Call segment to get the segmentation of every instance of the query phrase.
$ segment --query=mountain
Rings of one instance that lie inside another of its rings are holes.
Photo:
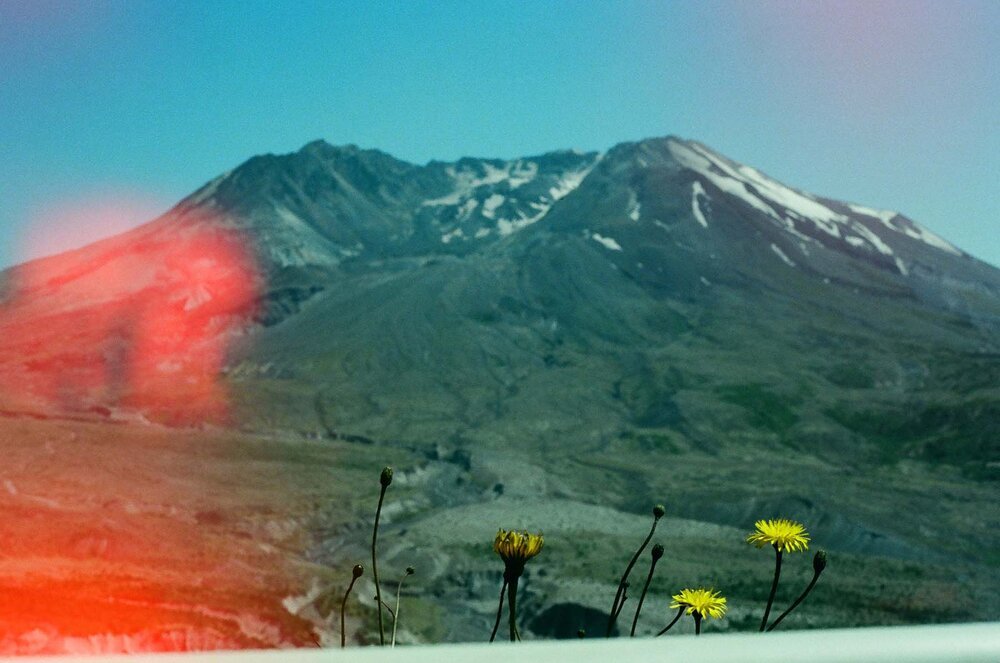
[[[962,506],[993,501],[1000,456],[1000,273],[904,215],[800,192],[693,141],[669,137],[617,145],[604,154],[563,151],[511,160],[474,159],[413,165],[376,150],[314,142],[291,154],[256,156],[188,196],[161,218],[115,238],[8,270],[0,276],[0,409],[10,417],[71,418],[90,424],[204,426],[339,445],[404,450],[458,481],[454,500],[429,484],[419,489],[420,519],[484,501],[547,498],[642,513],[652,501],[667,500],[674,517],[739,528],[756,517],[783,514],[809,519],[834,551],[938,569],[944,556],[953,555],[996,584],[995,566],[983,556],[984,522]],[[995,598],[901,618],[941,620],[997,615]],[[318,539],[311,559],[327,562],[347,553]],[[450,623],[459,639],[475,630],[454,614]],[[929,495],[920,485],[948,486],[951,497]],[[562,617],[538,615],[540,633]],[[397,532],[420,527],[400,515]],[[900,513],[901,505],[917,503],[922,512]],[[825,623],[850,623],[850,610]],[[440,580],[443,592],[458,592],[453,581]]]
[[[748,433],[793,446],[949,460],[977,473],[996,450],[996,363],[1000,325],[1000,273],[900,214],[829,200],[791,189],[696,142],[667,138],[618,145],[605,154],[560,152],[508,161],[472,159],[415,166],[380,152],[313,142],[292,155],[256,157],[205,185],[160,219],[122,236],[8,271],[0,373],[22,407],[187,422],[208,418],[249,428],[413,441],[498,439],[511,434],[594,441],[634,429],[668,429],[686,446],[712,448],[719,440],[703,423],[723,416]],[[234,419],[222,413],[223,390],[232,392]]]

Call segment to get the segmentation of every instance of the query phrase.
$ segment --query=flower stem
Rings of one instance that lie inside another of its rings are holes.
[[[407,567],[403,575],[400,579],[397,588],[397,592],[395,608],[392,612],[393,618],[393,624],[391,640],[391,647],[395,646],[399,610],[400,608],[400,600],[401,590],[404,580],[410,575],[414,573],[413,567]]]
[[[776,559],[774,575],[772,585],[759,631],[764,633],[768,619],[775,596],[779,581],[782,558],[782,552],[775,544]]]
[[[341,644],[342,648],[346,648],[346,629],[345,631],[346,603],[349,595],[354,585],[360,574],[356,573],[352,577],[352,579],[343,597],[341,609]]]
[[[378,621],[380,641],[380,645],[384,646],[384,633],[382,604],[378,572],[376,550],[376,546],[380,514],[385,494],[388,486],[384,482],[381,487],[378,504],[375,517],[372,539],[372,568],[376,593],[376,599],[378,610]]]
[[[395,617],[395,613],[392,607],[387,603],[383,600],[384,601],[381,601],[382,606],[391,614],[389,615]],[[373,596],[373,600],[378,600],[378,598]]]
[[[701,625],[702,619],[700,613],[696,610],[692,613],[694,618],[695,624],[695,634],[700,636],[701,630]]]
[[[518,576],[513,576],[508,583],[509,630],[510,641],[520,641],[520,636],[517,629],[516,622],[516,597],[518,581]]]
[[[659,558],[660,557],[654,556],[651,562],[649,571],[638,602],[631,626],[630,637],[634,637],[635,632],[640,612],[655,570],[656,565]]]
[[[683,614],[686,606],[682,605],[678,610],[675,616],[666,627],[664,627],[661,631],[657,633],[655,637],[658,637],[664,634],[672,628],[676,624]]]
[[[494,642],[501,619],[504,602],[505,593],[507,589],[508,583],[505,575],[499,597],[499,603],[495,623],[490,637],[489,642]]]
[[[614,615],[616,621],[620,615],[628,598],[628,591],[630,587],[630,583],[626,582],[623,587],[621,597]]]
[[[619,583],[615,598],[609,616],[605,637],[610,637],[621,608],[623,601],[623,595],[628,577],[637,561],[639,557],[645,549],[654,534],[659,518],[658,516],[654,516],[654,521],[649,533],[639,548],[632,557]]]
[[[806,588],[798,598],[792,603],[790,607],[783,612],[766,630],[766,631],[770,632],[789,614],[802,602],[813,589],[817,582],[821,572],[815,571],[812,579]]]

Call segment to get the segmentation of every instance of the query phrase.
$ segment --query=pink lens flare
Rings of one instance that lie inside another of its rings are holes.
[[[248,328],[256,311],[262,280],[247,239],[218,220],[200,212],[177,211],[120,236],[81,249],[20,265],[11,272],[0,301],[0,410],[63,414],[142,416],[166,423],[183,425],[226,421],[230,415],[228,394],[220,378],[231,342]]]

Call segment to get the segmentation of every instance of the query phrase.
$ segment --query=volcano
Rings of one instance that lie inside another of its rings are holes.
[[[708,539],[764,516],[787,515],[810,521],[827,547],[897,578],[923,574],[922,591],[956,582],[944,561],[960,559],[967,581],[987,584],[946,606],[873,607],[873,620],[926,621],[997,617],[996,566],[981,551],[997,549],[996,483],[1000,458],[1000,272],[900,213],[824,198],[785,185],[698,142],[669,137],[620,144],[604,153],[567,151],[509,160],[468,158],[416,166],[376,150],[314,142],[291,154],[257,156],[213,180],[143,227],[80,249],[11,268],[0,275],[0,408],[8,420],[70,421],[122,431],[159,428],[298,440],[368,457],[377,449],[430,469],[410,475],[411,504],[390,522],[389,558],[406,556],[405,537],[451,522],[459,547],[475,540],[470,524],[507,506],[526,522],[559,506],[585,520],[570,530],[614,530],[615,514],[643,513],[656,500],[680,523],[700,523]],[[453,639],[471,638],[489,614],[461,592],[484,581],[481,569],[450,577],[435,557],[442,622]],[[341,564],[362,548],[312,522],[306,556],[312,563]],[[581,610],[604,609],[585,589],[536,578],[537,591]],[[858,615],[831,597],[810,624],[857,624]],[[601,546],[580,554],[576,575],[593,573]]]

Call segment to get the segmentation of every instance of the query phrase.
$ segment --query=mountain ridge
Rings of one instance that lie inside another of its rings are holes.
[[[952,249],[903,217],[798,191],[688,141],[655,139],[622,144],[603,154],[564,152],[533,158],[407,164],[382,153],[313,143],[290,155],[256,157],[210,181],[153,222],[101,243],[6,270],[0,306],[0,426],[16,456],[6,497],[56,496],[69,506],[94,489],[90,511],[68,513],[57,527],[94,543],[92,520],[109,514],[143,533],[181,526],[163,577],[145,556],[111,591],[105,567],[82,557],[105,602],[154,577],[173,595],[181,585],[195,615],[219,606],[243,616],[247,568],[263,565],[278,575],[261,579],[255,614],[291,630],[302,645],[328,624],[316,592],[369,553],[356,533],[370,526],[372,479],[385,463],[396,466],[391,515],[385,514],[379,540],[386,569],[416,565],[421,584],[409,614],[427,613],[420,637],[475,640],[490,629],[496,609],[481,603],[501,582],[488,546],[496,527],[544,527],[550,541],[541,572],[525,584],[526,604],[525,627],[537,635],[576,634],[578,614],[601,614],[619,579],[607,562],[627,553],[624,537],[643,534],[651,504],[665,503],[669,573],[655,580],[651,596],[669,597],[682,579],[723,587],[733,606],[726,628],[756,630],[772,567],[746,551],[745,532],[756,518],[787,517],[807,523],[814,542],[830,551],[833,568],[791,623],[826,626],[996,619],[996,499],[1000,446],[1000,271]],[[217,559],[187,549],[210,541],[219,559],[248,559],[216,588]],[[34,541],[39,520],[34,503],[23,505],[20,540]],[[192,574],[190,558],[214,567]],[[44,579],[55,565],[40,556]],[[69,597],[91,605],[89,593]]]
[[[38,366],[39,342],[28,334],[0,358],[0,370],[10,384],[31,385],[68,360],[89,378],[59,377],[74,409],[107,408],[122,400],[118,394],[153,389],[129,384],[110,388],[108,375],[121,374],[116,352],[132,353],[131,321],[152,308],[176,307],[174,326],[210,352],[239,414],[267,428],[289,419],[325,431],[330,410],[313,391],[304,404],[289,401],[290,394],[329,382],[346,391],[344,426],[366,437],[395,436],[412,427],[405,417],[394,425],[376,416],[378,383],[393,384],[425,354],[438,357],[439,367],[393,396],[402,404],[419,392],[435,396],[445,429],[505,427],[504,401],[526,406],[512,390],[540,361],[562,377],[538,383],[537,402],[559,409],[544,391],[569,378],[573,362],[626,378],[639,355],[652,362],[676,361],[697,345],[740,374],[735,348],[754,344],[737,335],[727,350],[717,344],[748,322],[751,310],[774,319],[751,324],[806,351],[801,334],[777,333],[780,327],[810,328],[809,316],[832,317],[824,334],[849,337],[858,333],[835,319],[862,324],[873,340],[894,334],[906,342],[889,353],[911,354],[916,347],[996,353],[1000,326],[1000,273],[902,216],[793,190],[696,142],[667,137],[620,143],[605,153],[561,151],[509,160],[470,159],[414,165],[380,151],[313,141],[291,154],[256,156],[214,179],[149,224],[96,245],[6,271],[8,293],[0,327],[25,330],[32,322],[87,311],[104,321],[89,341],[72,348],[58,338],[42,354],[54,355]],[[188,365],[182,346],[151,331],[160,354],[143,372],[163,401],[172,383],[165,367]],[[478,392],[475,416],[456,427],[447,421],[458,383]],[[649,407],[684,413],[669,395],[681,387],[657,385],[664,365],[643,388]],[[356,393],[368,377],[349,367],[352,356],[372,355],[379,377]],[[487,391],[468,381],[492,361],[505,365]],[[214,266],[207,289],[196,272],[178,267],[196,255]],[[258,387],[286,394],[266,397],[277,410],[254,406]],[[609,412],[620,407],[606,392],[579,397],[599,400]],[[830,406],[820,420],[844,433]],[[197,333],[186,326],[191,312],[200,312]],[[203,244],[223,253],[224,262],[203,253]],[[492,360],[488,337],[505,349]],[[830,387],[808,369],[804,381]],[[703,321],[713,320],[730,328],[713,332]],[[340,366],[327,375],[320,368],[329,360]],[[532,416],[543,422],[547,415],[531,405]],[[333,330],[318,339],[309,327]],[[45,311],[61,300],[66,312]],[[698,398],[719,399],[710,388]],[[875,365],[887,360],[865,351]],[[413,293],[401,300],[392,288]],[[147,299],[138,315],[136,297]]]

